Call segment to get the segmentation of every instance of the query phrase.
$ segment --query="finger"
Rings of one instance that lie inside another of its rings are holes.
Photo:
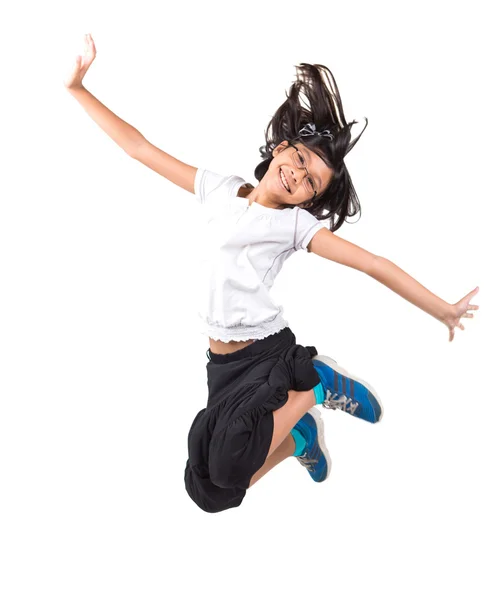
[[[473,318],[474,316],[473,314],[469,313],[465,313],[459,318]]]
[[[96,53],[95,46],[94,42],[90,34],[86,34],[86,47],[88,51],[88,56],[92,56]]]
[[[461,330],[464,330],[465,328],[463,324],[459,323],[458,325]]]
[[[474,288],[476,289],[472,291],[467,294],[457,303],[455,304],[469,304],[471,301],[474,295],[478,292],[478,288]]]
[[[479,306],[477,305],[470,305],[468,308],[468,310],[478,310],[479,308]]]
[[[91,46],[87,36],[85,38],[84,57],[84,61],[86,66],[88,65],[92,58],[93,50]]]
[[[454,330],[453,328],[449,330],[449,342],[452,342],[454,337]]]

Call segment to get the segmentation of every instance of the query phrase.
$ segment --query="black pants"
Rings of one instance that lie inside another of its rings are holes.
[[[252,476],[263,466],[269,450],[273,434],[273,412],[286,404],[288,390],[306,391],[315,387],[320,380],[311,360],[317,353],[315,347],[297,345],[295,337],[290,328],[286,328],[277,333],[229,354],[217,354],[207,351],[210,359],[207,365],[208,400],[206,407],[196,415],[188,435],[188,457],[185,473],[185,483],[188,494],[195,503],[206,512],[217,512],[239,506],[244,498]]]

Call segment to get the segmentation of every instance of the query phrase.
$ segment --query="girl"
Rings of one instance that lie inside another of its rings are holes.
[[[203,332],[210,338],[207,354],[208,404],[195,418],[188,435],[188,458],[184,476],[187,492],[200,508],[213,513],[240,505],[248,488],[285,458],[295,455],[316,482],[324,481],[330,473],[330,459],[325,445],[322,420],[314,405],[340,409],[374,424],[382,418],[381,401],[371,386],[352,375],[327,356],[318,356],[316,347],[299,345],[269,291],[286,258],[300,249],[362,271],[443,323],[449,329],[449,341],[453,341],[455,328],[465,329],[459,319],[472,317],[478,306],[470,304],[479,287],[452,305],[440,299],[391,262],[342,239],[334,233],[347,218],[361,209],[344,160],[361,135],[352,141],[351,128],[355,121],[347,123],[335,80],[326,66],[301,63],[297,70],[297,79],[266,129],[266,144],[259,149],[263,161],[255,168],[256,187],[236,176],[225,176],[181,162],[148,142],[141,133],[115,115],[83,87],[82,80],[97,54],[90,34],[86,35],[84,57],[79,56],[63,84],[103,130],[132,158],[139,161],[196,196],[202,206],[200,212],[206,223],[199,282],[200,314]],[[309,104],[301,105],[300,94]]]

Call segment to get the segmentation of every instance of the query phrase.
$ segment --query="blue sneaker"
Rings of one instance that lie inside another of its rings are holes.
[[[350,374],[329,357],[317,354],[312,360],[326,391],[326,399],[323,404],[324,408],[340,409],[368,422],[375,423],[381,420],[383,413],[383,409],[379,397],[371,386],[357,377]]]
[[[296,458],[308,471],[310,475],[315,482],[321,482],[326,480],[330,473],[331,465],[331,460],[325,444],[323,422],[319,411],[315,408],[311,408],[294,426],[304,438],[306,442],[304,453]]]

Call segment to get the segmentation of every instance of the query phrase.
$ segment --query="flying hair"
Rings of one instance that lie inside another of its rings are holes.
[[[340,94],[333,75],[325,65],[301,63],[296,67],[297,76],[286,95],[287,99],[277,110],[264,131],[265,144],[259,148],[260,155],[263,161],[259,163],[254,172],[256,179],[261,182],[273,159],[272,152],[283,140],[302,143],[314,152],[333,170],[334,176],[325,190],[305,209],[319,220],[330,220],[329,230],[336,231],[348,218],[361,213],[360,204],[344,159],[357,142],[367,125],[368,120],[358,136],[352,140],[351,128],[357,121],[346,122]],[[315,125],[316,135],[310,135],[311,127],[306,125]],[[332,135],[318,135],[326,130]]]

